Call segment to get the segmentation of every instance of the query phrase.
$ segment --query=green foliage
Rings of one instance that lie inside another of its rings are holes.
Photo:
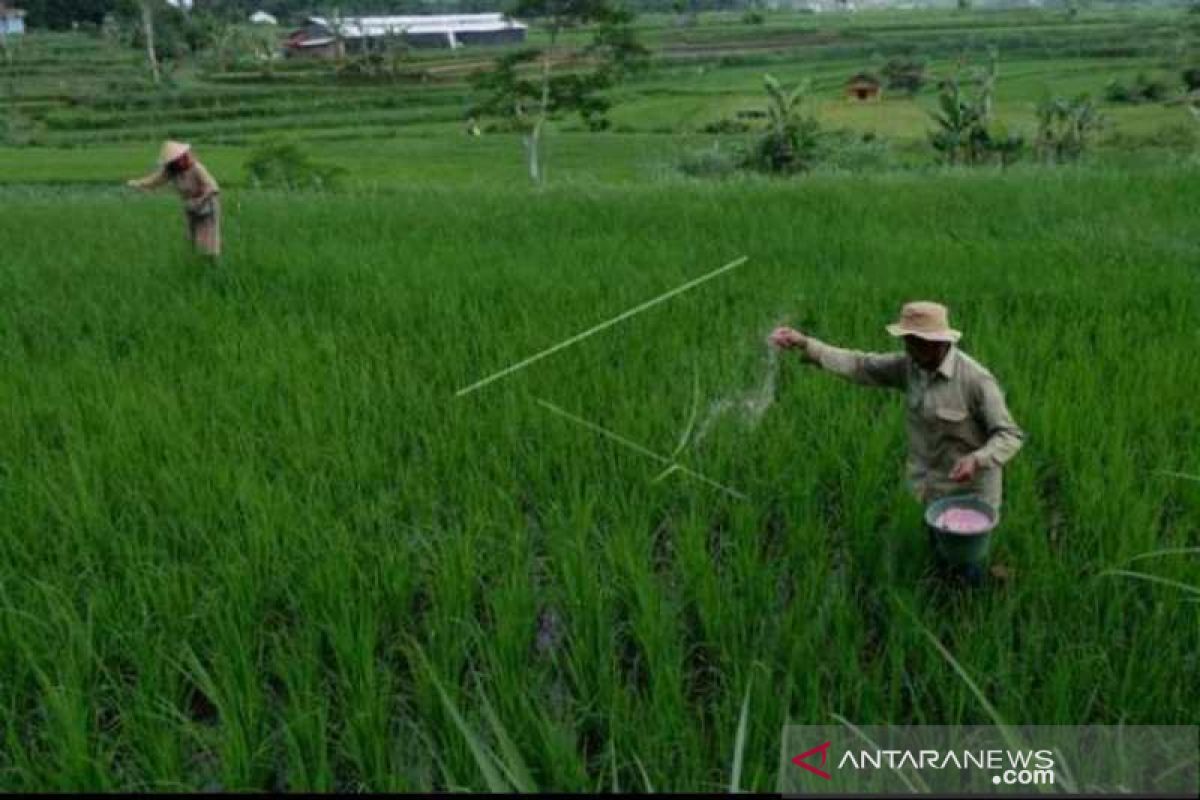
[[[963,80],[956,75],[943,80],[938,98],[939,109],[931,115],[939,127],[929,135],[930,143],[943,161],[949,164],[979,165],[996,162],[1006,165],[1018,159],[1024,148],[1023,136],[1011,132],[993,119],[993,100],[998,68],[997,56],[993,53],[988,67]]]
[[[630,74],[645,68],[649,51],[639,42],[633,27],[633,13],[609,0],[519,0],[514,13],[524,18],[539,20],[546,29],[550,41],[542,48],[525,48],[501,56],[489,71],[476,71],[470,80],[477,97],[469,113],[474,117],[491,116],[501,118],[509,126],[522,131],[530,177],[536,183],[542,180],[540,142],[543,125],[549,118],[576,113],[590,131],[606,130],[610,125],[607,115],[613,101],[604,94]],[[556,64],[558,37],[565,28],[582,26],[590,23],[592,36],[581,50],[588,66]]]
[[[1193,67],[1183,70],[1182,77],[1186,90],[1190,92],[1200,90],[1200,67]]]
[[[1110,102],[1132,104],[1151,102],[1160,102],[1166,99],[1169,93],[1167,83],[1159,78],[1153,78],[1144,73],[1138,73],[1131,85],[1117,79],[1109,81],[1105,89],[1105,99]]]
[[[789,89],[785,88],[770,74],[764,76],[764,87],[768,96],[768,117],[766,129],[749,152],[745,162],[748,167],[772,174],[791,174],[808,171],[817,163],[820,149],[820,126],[815,117],[804,108],[804,102],[810,90],[810,82],[804,81]]]
[[[885,63],[881,70],[885,83],[886,88],[891,91],[899,91],[912,96],[918,93],[924,86],[927,81],[926,72],[926,65],[924,61],[912,58],[892,58]]]
[[[765,21],[765,15],[760,9],[754,8],[749,8],[741,15],[741,22],[746,25],[762,25]]]
[[[704,133],[719,135],[739,134],[748,132],[752,128],[749,124],[739,119],[722,118],[701,126],[700,131]]]
[[[472,115],[497,117],[507,120],[515,129],[532,130],[541,118],[577,113],[591,131],[608,128],[607,114],[612,101],[603,94],[631,73],[644,68],[647,51],[637,40],[631,25],[632,16],[596,3],[583,3],[573,23],[601,19],[582,53],[593,62],[589,69],[556,70],[550,62],[552,54],[543,48],[524,48],[503,55],[496,60],[491,69],[474,72],[470,80],[476,99],[471,111]],[[568,4],[539,3],[532,5],[553,20],[550,24],[560,27],[567,24]]]
[[[894,168],[893,155],[888,141],[872,132],[863,132],[847,130],[836,130],[823,133],[820,161],[822,169],[856,173],[866,173],[886,171]]]
[[[415,136],[392,151],[360,143],[367,167],[394,169],[388,189],[328,195],[227,191],[225,267],[205,273],[188,260],[174,200],[75,187],[0,189],[1,286],[0,433],[0,788],[6,791],[468,791],[500,785],[584,794],[605,790],[714,791],[732,781],[744,792],[775,792],[783,725],[831,720],[966,725],[1033,720],[1045,725],[1194,724],[1200,696],[1195,595],[1171,586],[1096,575],[1117,567],[1200,585],[1195,553],[1134,560],[1149,551],[1197,546],[1200,485],[1162,472],[1196,473],[1197,412],[1195,215],[1199,168],[872,176],[691,186],[657,180],[528,190],[491,149],[479,160]],[[649,460],[537,408],[537,395],[659,452],[671,452],[691,408],[758,384],[764,336],[782,313],[823,341],[869,351],[895,347],[881,327],[912,296],[945,300],[967,351],[995,373],[1029,442],[1005,471],[1005,505],[993,555],[1015,578],[979,593],[958,592],[933,580],[918,506],[903,487],[904,397],[858,387],[782,358],[777,400],[755,428],[728,423],[682,453],[686,465],[749,494],[743,503],[678,474],[654,484]],[[453,391],[745,254],[750,263],[464,398]],[[0,171],[36,160],[61,181],[106,175],[122,150],[17,152]],[[559,137],[586,165],[644,159],[642,152],[605,149],[618,136]],[[460,185],[417,177],[429,152],[465,167]],[[200,151],[217,178],[234,174],[233,150]]]
[[[1078,160],[1088,148],[1094,133],[1102,127],[1104,121],[1096,105],[1086,93],[1071,99],[1049,98],[1040,103],[1037,110],[1038,128],[1034,146],[1036,154],[1042,161],[1060,163]]]
[[[256,187],[294,190],[311,189],[336,189],[345,172],[341,167],[316,162],[294,142],[262,145],[252,151],[245,164],[249,184]]]
[[[45,125],[26,114],[15,108],[9,108],[0,119],[0,144],[18,147],[32,145],[44,144]]]
[[[681,172],[691,177],[707,179],[717,179],[729,177],[736,173],[743,165],[744,152],[737,148],[722,148],[717,142],[713,146],[702,149],[685,151],[676,165]]]
[[[87,23],[98,24],[102,23],[106,15],[113,12],[117,5],[116,0],[20,0],[20,2],[9,2],[8,5],[19,7],[27,11],[27,24],[32,28],[68,29],[75,23]]]
[[[246,66],[259,68],[265,75],[272,72],[279,49],[276,33],[268,27],[258,25],[225,23],[210,17],[207,46],[218,70],[224,72]]]

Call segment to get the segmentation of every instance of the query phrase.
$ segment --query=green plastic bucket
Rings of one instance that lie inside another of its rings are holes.
[[[924,512],[925,523],[932,533],[935,548],[940,556],[947,562],[954,565],[981,564],[986,560],[990,548],[992,533],[999,521],[998,511],[977,495],[959,495],[942,498],[930,504]],[[988,523],[984,530],[968,532],[953,531],[939,525],[938,520],[943,513],[953,509],[961,509],[979,512],[987,517]]]

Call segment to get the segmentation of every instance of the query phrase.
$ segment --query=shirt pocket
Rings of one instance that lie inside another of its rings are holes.
[[[969,413],[966,408],[958,405],[945,403],[940,403],[934,406],[933,412],[935,417],[941,422],[952,425],[966,422],[969,418]]]
[[[977,446],[979,437],[969,410],[958,398],[940,400],[933,405],[930,421],[937,426],[944,435],[959,441],[972,448]]]

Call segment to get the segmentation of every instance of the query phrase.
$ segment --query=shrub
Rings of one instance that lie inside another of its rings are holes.
[[[345,170],[339,167],[313,162],[309,156],[294,143],[281,143],[260,146],[252,152],[245,163],[251,186],[266,188],[301,189],[332,189],[337,187]]]
[[[905,92],[911,96],[919,92],[927,81],[924,62],[912,59],[892,58],[881,68],[886,87],[890,90]]]
[[[702,126],[701,132],[712,134],[733,134],[744,133],[750,130],[750,126],[746,123],[738,120],[723,118]]]
[[[738,170],[740,162],[745,156],[736,151],[722,150],[715,144],[712,148],[684,153],[677,166],[680,171],[690,176],[700,178],[722,178],[730,176]]]
[[[1093,134],[1101,127],[1103,120],[1091,98],[1085,94],[1072,99],[1056,98],[1044,100],[1037,109],[1038,129],[1035,149],[1040,160],[1061,163],[1076,160],[1081,157],[1088,147]]]
[[[951,164],[985,164],[998,160],[1003,165],[1008,165],[1020,157],[1025,144],[1022,136],[1010,132],[994,120],[992,114],[992,100],[997,70],[997,60],[994,53],[989,67],[973,79],[979,88],[973,92],[955,77],[940,82],[939,112],[932,115],[939,128],[929,135],[930,143],[944,162]]]
[[[885,170],[892,164],[889,142],[872,132],[860,132],[849,130],[838,130],[822,134],[822,142],[820,158],[821,167],[854,172]]]
[[[1188,92],[1200,90],[1200,67],[1193,67],[1183,71],[1182,78]]]
[[[759,25],[764,23],[765,17],[763,13],[756,9],[748,9],[743,13],[741,20],[743,24],[752,25]]]
[[[17,146],[40,145],[45,143],[45,128],[43,124],[16,109],[10,109],[7,114],[0,118],[0,142],[10,146]]]
[[[1138,73],[1132,84],[1128,85],[1116,79],[1110,81],[1105,87],[1105,99],[1110,102],[1135,104],[1145,102],[1158,102],[1164,100],[1168,94],[1167,84],[1163,80],[1149,77],[1144,73]]]
[[[744,166],[766,172],[781,174],[790,174],[810,170],[818,160],[820,144],[820,127],[815,117],[803,113],[803,103],[808,91],[807,81],[798,85],[789,91],[784,89],[772,75],[766,75],[763,81],[769,97],[767,129],[746,157]]]

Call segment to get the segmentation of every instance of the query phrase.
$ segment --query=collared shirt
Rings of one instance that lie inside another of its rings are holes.
[[[909,445],[908,472],[909,482],[918,499],[926,503],[947,495],[970,492],[976,493],[998,510],[1002,499],[1002,467],[1022,447],[1024,434],[1010,414],[997,381],[987,369],[953,345],[935,371],[922,370],[906,353],[870,353],[841,349],[810,338],[806,347],[809,358],[826,370],[863,385],[897,389],[906,393],[906,412]],[[957,461],[965,455],[974,455],[979,466],[972,482],[961,484],[950,480],[949,474]]]
[[[171,176],[164,168],[135,182],[142,188],[151,189],[170,182],[189,206],[197,206],[221,190],[213,177],[199,161],[193,160],[191,168]]]

